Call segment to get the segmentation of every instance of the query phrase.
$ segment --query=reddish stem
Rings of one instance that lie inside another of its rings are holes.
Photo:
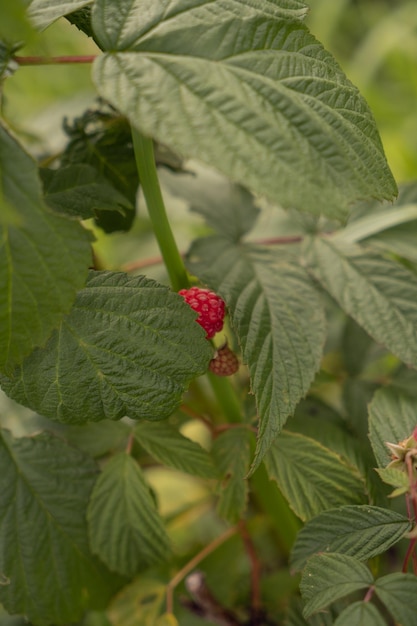
[[[375,589],[374,585],[371,585],[368,590],[364,598],[363,602],[369,602],[371,599],[374,593]]]
[[[251,604],[254,614],[258,613],[261,607],[260,576],[261,578],[261,563],[256,552],[254,545],[244,521],[239,521],[238,524],[240,534],[244,543],[245,549],[251,564]]]
[[[84,56],[57,56],[53,57],[35,56],[15,56],[14,59],[19,65],[39,65],[62,64],[69,64],[92,63],[96,57],[96,55],[86,55]]]

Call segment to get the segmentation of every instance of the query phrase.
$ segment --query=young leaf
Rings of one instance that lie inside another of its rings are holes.
[[[303,612],[307,618],[314,613],[325,608],[330,604],[342,598],[351,593],[365,588],[372,584],[374,580],[370,571],[366,566],[352,557],[336,553],[330,553],[325,555],[315,555],[308,561],[301,580],[300,589],[303,599],[306,603]]]
[[[108,609],[108,615],[112,625],[117,626],[154,626],[162,608],[166,593],[166,586],[161,581],[143,576],[139,576],[130,585],[125,587],[112,601]]]
[[[358,471],[331,450],[323,446],[314,440],[297,433],[293,433],[284,431],[276,440],[265,458],[265,464],[270,479],[275,480],[296,515],[304,521],[311,519],[323,511],[345,504],[359,503],[364,500],[364,485]]]
[[[397,263],[369,252],[365,252],[354,246],[337,245],[328,239],[316,238],[307,242],[305,253],[306,261],[310,272],[335,299],[343,310],[352,317],[379,343],[385,346],[404,362],[417,368],[417,279],[416,274]]]
[[[8,371],[36,346],[42,345],[70,308],[78,290],[83,286],[91,259],[90,234],[77,223],[53,214],[46,209],[41,196],[41,187],[35,163],[24,151],[4,127],[0,125],[0,371]]]
[[[402,573],[394,573],[382,577],[376,580],[375,585],[375,591],[377,596],[385,605],[394,618],[396,623],[406,625],[414,624],[416,620],[417,610],[417,579],[415,575]]]
[[[394,511],[373,506],[364,505],[360,506],[344,506],[323,512],[306,524],[299,533],[291,555],[291,567],[295,570],[302,570],[308,558],[316,553],[331,552],[341,553],[364,561],[384,552],[401,539],[405,533],[411,529],[411,523],[407,518]]]
[[[111,185],[106,178],[99,173],[96,169],[86,164],[75,164],[56,170],[44,169],[40,171],[44,187],[44,198],[49,207],[55,211],[71,217],[86,219],[98,216],[99,211],[117,211],[123,214],[128,210],[132,210],[132,205],[127,198]]]
[[[372,401],[369,407],[369,436],[374,453],[379,466],[383,468],[392,460],[390,451],[385,444],[387,442],[396,444],[408,438],[412,435],[414,429],[417,425],[417,412],[415,399],[409,397],[405,394],[399,391],[388,388],[381,388],[376,392]]]
[[[358,601],[352,604],[342,611],[334,623],[334,626],[386,626],[386,621],[375,606],[369,602]]]
[[[86,288],[79,292],[71,312],[53,334],[44,349],[36,349],[9,378],[2,377],[2,388],[10,397],[52,419],[68,423],[81,423],[106,419],[117,420],[127,415],[133,419],[156,420],[166,418],[175,410],[190,380],[205,371],[212,354],[212,349],[202,329],[195,321],[195,314],[184,302],[183,298],[154,281],[143,277],[129,277],[123,273],[91,272]]]
[[[204,478],[214,478],[218,477],[218,473],[210,455],[198,444],[183,436],[178,430],[166,423],[139,422],[134,429],[134,434],[137,441],[154,459],[167,466]]]
[[[92,0],[29,0],[30,4],[28,11],[28,15],[33,25],[42,30],[51,24],[59,18],[64,16],[76,10],[89,4],[91,4]]]
[[[219,236],[214,236],[195,241],[190,252],[190,270],[222,296],[227,305],[233,326],[237,333],[242,349],[244,363],[248,363],[251,379],[251,388],[255,395],[260,422],[258,441],[253,468],[257,467],[289,416],[293,413],[298,402],[307,392],[319,366],[325,337],[325,325],[323,305],[303,269],[285,258],[281,259],[274,251],[236,243]]]
[[[95,484],[89,504],[87,516],[89,528],[91,550],[100,557],[110,569],[130,577],[136,574],[141,567],[159,562],[169,555],[169,540],[153,499],[139,467],[135,460],[125,452],[115,456],[106,466]]]
[[[78,621],[86,608],[103,608],[115,589],[115,584],[105,567],[93,558],[89,551],[85,512],[98,469],[90,459],[57,438],[45,434],[30,438],[13,439],[7,431],[0,431],[0,487],[2,495],[0,506],[0,570],[2,577],[0,588],[0,601],[10,613],[23,613],[36,624],[66,623]]]
[[[220,486],[220,496],[217,508],[218,515],[232,523],[236,523],[242,516],[247,506],[248,490],[248,484],[246,477],[249,468],[252,434],[246,427],[236,427],[221,434],[214,442],[212,452],[217,467],[224,480]]]
[[[390,497],[395,497],[403,494],[409,491],[410,485],[408,477],[406,473],[399,470],[395,468],[390,468],[380,468],[376,470],[382,481],[397,488],[390,494]]]
[[[232,179],[263,195],[267,195],[284,206],[340,218],[347,214],[349,203],[358,198],[371,196],[390,199],[396,194],[396,186],[386,162],[373,117],[365,101],[343,73],[331,55],[325,51],[298,18],[305,12],[301,3],[242,0],[226,0],[222,2],[176,2],[167,6],[145,0],[98,0],[93,6],[93,28],[100,46],[109,52],[97,58],[93,67],[93,77],[100,95],[124,113],[138,129],[184,154],[212,165]]]
[[[79,166],[88,166],[93,168],[98,175],[125,198],[123,212],[97,209],[96,224],[106,232],[113,232],[119,230],[126,231],[130,229],[133,223],[135,215],[136,198],[139,182],[134,156],[130,126],[126,119],[109,106],[105,104],[100,104],[99,108],[89,109],[73,121],[72,125],[66,123],[64,128],[69,138],[69,142],[60,158],[62,167]]]

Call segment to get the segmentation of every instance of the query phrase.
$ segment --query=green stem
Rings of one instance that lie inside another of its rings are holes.
[[[232,385],[230,380],[225,377],[220,377],[209,371],[207,374],[208,378],[217,401],[228,423],[238,423],[243,421],[241,404],[240,403],[235,390]]]
[[[281,546],[288,555],[295,541],[297,535],[302,525],[301,523],[291,510],[287,502],[281,493],[277,485],[269,480],[265,467],[262,463],[250,479],[254,497],[263,511],[270,517],[278,540]]]
[[[181,256],[178,250],[167,216],[156,169],[152,138],[143,136],[139,131],[132,127],[132,134],[135,156],[140,182],[146,201],[151,222],[171,283],[173,290],[178,291],[183,288],[189,288],[188,276]]]

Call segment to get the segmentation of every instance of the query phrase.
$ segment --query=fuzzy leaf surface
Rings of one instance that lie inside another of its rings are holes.
[[[343,611],[342,611],[334,623],[334,626],[352,626],[353,624],[356,626],[386,626],[386,621],[375,606],[369,602],[358,601],[353,603]]]
[[[202,328],[195,321],[196,315],[185,303],[182,297],[155,281],[143,277],[129,277],[125,274],[114,272],[91,272],[86,288],[79,292],[71,312],[53,334],[44,348],[35,350],[10,377],[1,379],[3,390],[15,400],[54,420],[70,423],[81,423],[106,419],[117,420],[127,415],[133,419],[159,420],[168,417],[176,408],[191,379],[205,372],[212,354],[212,349]]]
[[[0,431],[0,485],[2,496],[0,506],[0,570],[2,577],[0,588],[0,601],[10,613],[23,613],[36,624],[65,623],[78,621],[87,608],[103,608],[115,590],[108,572],[91,554],[89,550],[85,512],[97,472],[96,466],[90,459],[57,438],[46,434],[29,438],[13,439],[7,431]]]
[[[28,11],[28,15],[33,25],[39,29],[42,30],[51,24],[59,18],[64,16],[85,6],[92,3],[92,0],[31,0]]]
[[[375,593],[388,609],[394,618],[396,623],[403,625],[413,624],[417,611],[417,577],[413,574],[395,573],[381,577],[375,581]]]
[[[87,276],[87,269],[91,261],[90,234],[78,224],[49,212],[42,200],[41,187],[35,163],[1,124],[0,126],[0,371],[6,371],[19,362],[35,347],[44,344],[54,327],[58,326],[64,314],[69,311],[78,289],[82,288]]]
[[[167,557],[170,551],[169,542],[165,529],[142,473],[136,461],[129,454],[123,453],[117,455],[108,462],[94,486],[87,514],[91,547],[92,551],[100,557],[110,569],[130,577],[137,573],[141,566],[157,563]]]
[[[379,466],[383,468],[391,461],[391,453],[385,444],[386,442],[397,444],[405,439],[411,437],[414,429],[417,425],[417,412],[415,400],[406,394],[394,389],[386,388],[381,388],[375,394],[369,408],[369,436],[374,453]]]
[[[295,514],[304,521],[309,520],[327,509],[331,509],[341,505],[360,503],[364,501],[364,483],[357,469],[348,464],[342,457],[310,438],[298,433],[283,431],[273,444],[265,459],[265,465],[270,479],[276,481],[279,487]]]
[[[289,416],[293,413],[297,404],[307,392],[319,367],[325,335],[325,323],[323,305],[304,270],[293,262],[275,255],[273,251],[239,243],[234,244],[228,239],[218,236],[214,236],[196,241],[190,251],[189,269],[226,301],[232,324],[240,341],[244,361],[249,367],[252,390],[255,394],[260,422],[258,439],[253,469],[257,467]]]
[[[305,604],[303,613],[306,618],[351,593],[365,588],[372,584],[374,580],[370,571],[366,566],[352,557],[336,553],[330,553],[326,555],[315,555],[308,561],[301,580],[300,589]]]
[[[131,210],[132,206],[128,199],[117,190],[94,168],[86,164],[75,164],[56,170],[41,170],[44,186],[45,202],[55,211],[71,217],[86,219],[96,217],[99,211],[117,211],[124,214],[125,210]]]
[[[391,199],[396,193],[396,186],[386,162],[379,136],[369,107],[329,53],[325,51],[298,18],[305,14],[303,3],[242,0],[176,0],[157,4],[151,0],[98,0],[93,6],[93,28],[102,49],[110,51],[94,60],[93,79],[100,94],[126,115],[138,129],[184,154],[213,166],[233,180],[288,207],[338,218],[347,215],[349,203],[358,198],[370,196]]]
[[[345,312],[352,317],[379,343],[383,345],[407,364],[417,368],[417,277],[413,272],[395,262],[354,246],[344,246],[341,242],[333,243],[329,240],[318,238],[309,241],[305,249],[305,255],[309,270],[314,276],[338,303]]]
[[[176,429],[165,422],[161,423],[141,422],[134,427],[134,434],[137,441],[155,460],[169,467],[204,478],[214,478],[219,476],[212,459],[208,453],[198,444],[184,436]]]
[[[235,523],[241,518],[247,506],[248,494],[248,483],[246,476],[249,468],[252,436],[250,431],[243,427],[236,427],[221,434],[214,442],[212,452],[216,465],[223,479],[219,489],[219,500],[217,509],[218,515],[231,523]]]
[[[317,553],[335,552],[345,554],[364,561],[384,552],[400,540],[403,535],[412,528],[409,520],[395,511],[368,505],[357,506],[353,505],[325,511],[307,523],[298,534],[291,556],[291,567],[296,570],[302,570],[307,559]]]

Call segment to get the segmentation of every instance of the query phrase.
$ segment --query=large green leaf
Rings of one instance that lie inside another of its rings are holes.
[[[395,262],[354,246],[345,246],[340,242],[333,242],[328,239],[316,238],[306,243],[305,255],[309,270],[335,299],[344,311],[356,320],[377,342],[382,344],[407,364],[417,367],[417,279],[416,274]]]
[[[382,388],[376,392],[369,408],[369,436],[374,453],[379,467],[385,467],[391,460],[391,453],[385,444],[386,442],[397,444],[406,439],[412,436],[414,428],[417,426],[417,410],[415,398],[411,398],[406,394],[396,390],[388,388]]]
[[[337,454],[312,439],[301,434],[284,431],[275,441],[265,458],[265,464],[269,477],[276,482],[295,513],[304,521],[311,519],[325,510],[346,504],[362,503],[364,499],[364,485],[357,469],[352,467]]]
[[[40,29],[44,29],[59,18],[85,6],[92,3],[92,0],[32,0],[29,7],[28,14],[33,24]]]
[[[303,269],[289,259],[280,257],[272,250],[235,243],[218,235],[196,241],[190,252],[190,270],[223,297],[228,307],[232,323],[241,344],[244,362],[248,364],[251,378],[251,389],[255,393],[260,421],[258,441],[255,457],[254,468],[258,465],[284,424],[289,415],[293,413],[298,402],[307,392],[319,366],[325,335],[325,325],[323,305]]]
[[[414,624],[416,620],[417,610],[417,578],[414,574],[394,573],[382,577],[376,580],[375,585],[375,591],[377,596],[386,606],[394,618],[396,623],[405,626]]]
[[[1,379],[3,389],[10,397],[52,419],[69,423],[79,423],[109,419],[119,419],[126,415],[134,419],[146,419],[155,420],[167,417],[174,411],[191,379],[205,371],[212,355],[212,348],[205,338],[203,329],[195,322],[196,314],[186,305],[182,297],[156,282],[144,277],[130,277],[123,273],[91,272],[86,288],[79,292],[72,310],[53,334],[44,349],[36,349],[10,377]]]
[[[396,512],[373,506],[363,505],[361,506],[344,506],[326,511],[322,513],[307,523],[299,533],[291,555],[291,566],[296,570],[301,570],[304,566],[307,559],[315,553],[336,552],[348,555],[360,560],[367,560],[385,551],[401,539],[404,534],[411,529],[411,524],[408,519]]]
[[[2,495],[0,505],[0,601],[10,613],[23,613],[37,624],[65,623],[78,621],[86,608],[103,608],[114,591],[110,575],[104,566],[92,557],[89,550],[85,512],[98,469],[90,459],[57,438],[47,435],[30,438],[13,439],[5,430],[0,433],[0,489]]]
[[[369,602],[358,601],[353,603],[340,614],[334,624],[334,626],[386,626],[387,623],[385,619],[374,605]]]
[[[110,569],[131,577],[138,572],[141,567],[159,562],[169,555],[169,540],[153,499],[137,462],[125,452],[114,457],[105,467],[94,487],[88,510],[88,518],[91,550],[103,560]]]
[[[194,157],[214,166],[232,179],[263,195],[267,195],[285,206],[315,213],[325,213],[332,217],[344,217],[347,213],[349,203],[358,198],[372,196],[391,199],[396,192],[396,187],[386,162],[374,120],[366,103],[335,62],[299,20],[305,11],[303,3],[242,0],[201,1],[176,0],[168,5],[147,0],[98,0],[93,6],[93,27],[101,48],[110,51],[96,59],[93,69],[93,78],[100,94],[128,116],[138,129],[188,156]]]
[[[0,125],[0,371],[9,370],[36,346],[43,345],[53,328],[58,326],[63,314],[69,311],[78,289],[82,287],[86,279],[88,266],[91,262],[90,235],[81,225],[49,212],[43,202],[36,165],[4,127]]]
[[[220,496],[217,508],[218,515],[231,523],[235,523],[242,518],[247,505],[248,497],[248,482],[246,478],[249,469],[252,435],[248,428],[243,426],[230,429],[223,433],[214,441],[212,453],[217,467],[223,479],[219,489]]]
[[[213,478],[218,477],[218,473],[211,457],[200,445],[185,437],[175,428],[166,423],[139,422],[134,429],[134,434],[137,441],[154,459],[170,467],[204,478]]]
[[[331,553],[326,555],[314,555],[308,562],[303,574],[300,589],[303,598],[306,603],[304,607],[304,614],[307,618],[314,613],[323,609],[333,602],[351,593],[365,588],[373,583],[373,578],[371,573],[365,565],[351,557],[336,553]]]

